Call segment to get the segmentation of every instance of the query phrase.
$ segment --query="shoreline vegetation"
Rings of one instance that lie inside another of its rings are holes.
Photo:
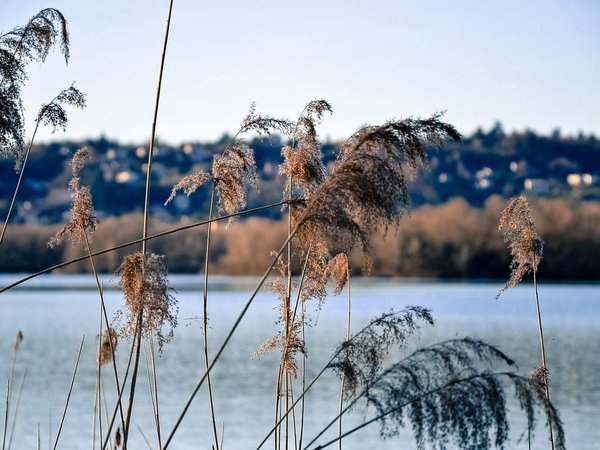
[[[457,279],[504,279],[509,272],[509,257],[501,236],[495,229],[498,213],[508,202],[500,197],[491,197],[482,208],[471,207],[463,199],[454,199],[441,206],[423,206],[415,209],[403,219],[397,232],[377,233],[372,237],[373,261],[370,276]],[[543,280],[588,281],[600,279],[600,267],[593,262],[600,249],[600,204],[593,202],[574,203],[558,199],[538,199],[532,207],[540,232],[546,239],[545,256],[540,263],[540,276]],[[260,275],[260,269],[271,261],[270,251],[286,238],[286,218],[276,219],[252,217],[236,221],[227,228],[223,222],[213,225],[210,257],[211,273],[218,275]],[[34,272],[83,255],[80,248],[73,246],[47,248],[46,241],[57,232],[58,226],[13,225],[3,244],[3,256],[0,262],[0,273],[25,273]],[[150,245],[158,253],[166,254],[165,263],[171,273],[201,273],[204,267],[206,227],[198,227],[153,240]],[[97,231],[98,241],[109,247],[139,238],[138,231],[142,221],[142,214],[130,214],[105,219]],[[126,248],[94,258],[99,273],[111,273],[128,252]],[[81,261],[54,272],[66,274],[90,272],[89,262]],[[150,235],[169,230],[185,223],[167,223],[151,221]],[[351,267],[355,268],[353,276],[361,276],[361,255],[351,255]],[[298,273],[300,267],[297,263],[293,273]]]
[[[551,400],[537,284],[538,268],[544,245],[536,226],[547,241],[544,272],[552,276],[563,263],[578,277],[581,267],[594,266],[599,204],[585,203],[571,207],[556,201],[539,199],[533,212],[524,196],[515,197],[508,206],[501,198],[491,197],[480,212],[459,199],[438,207],[424,206],[410,214],[409,183],[434,164],[429,153],[463,141],[460,132],[437,112],[426,118],[393,119],[379,125],[367,125],[347,137],[331,164],[325,165],[316,127],[334,112],[324,99],[309,101],[295,121],[258,114],[253,103],[238,130],[208,167],[197,167],[174,185],[165,205],[182,193],[211,192],[206,222],[169,231],[152,212],[153,161],[162,82],[174,0],[169,0],[150,140],[146,164],[140,167],[144,184],[143,215],[109,218],[93,209],[94,185],[79,173],[93,157],[90,148],[78,148],[71,158],[71,177],[66,184],[71,200],[70,216],[62,228],[20,229],[11,218],[28,162],[36,132],[25,150],[21,88],[27,79],[27,62],[42,61],[57,42],[68,62],[69,39],[66,20],[57,9],[42,10],[25,25],[0,36],[0,151],[15,160],[18,177],[0,237],[4,263],[19,271],[18,264],[52,265],[44,259],[46,244],[63,269],[92,271],[99,297],[94,403],[90,404],[92,448],[138,449],[132,438],[136,415],[142,407],[139,392],[146,382],[139,364],[145,359],[153,418],[156,449],[168,450],[204,384],[212,424],[211,449],[223,450],[226,432],[220,414],[221,399],[211,387],[220,381],[213,369],[231,350],[230,342],[262,289],[277,294],[276,335],[259,346],[254,355],[275,351],[280,355],[273,392],[273,426],[256,449],[272,440],[275,450],[321,449],[335,444],[342,450],[342,441],[370,424],[379,423],[382,437],[391,437],[410,425],[418,447],[442,448],[451,443],[465,449],[507,448],[513,412],[508,410],[507,398],[514,395],[525,420],[529,445],[540,422],[546,424],[550,450],[565,450],[565,436],[561,418]],[[532,376],[518,374],[515,361],[498,348],[477,339],[458,337],[420,348],[391,362],[391,351],[406,349],[408,340],[435,323],[429,309],[413,305],[384,313],[357,331],[351,324],[350,280],[354,273],[454,276],[488,275],[508,264],[511,276],[500,292],[519,283],[530,272],[533,276],[542,363]],[[168,271],[180,272],[182,268],[205,274],[197,307],[201,306],[204,365],[196,382],[173,424],[165,428],[160,412],[173,407],[165,395],[159,400],[159,355],[175,334],[179,309],[175,291],[169,285]],[[278,221],[253,217],[234,223],[239,216],[250,214],[247,195],[258,188],[259,177],[255,151],[242,138],[253,133],[265,138],[280,133],[288,137],[277,172],[283,186]],[[305,335],[311,333],[311,312],[326,300],[328,282],[347,294],[346,331],[330,360],[313,376]],[[223,339],[216,343],[208,326],[211,274],[263,274]],[[326,371],[340,378],[339,413],[314,436],[304,430],[305,395]],[[72,85],[41,108],[35,123],[63,129],[67,126],[66,106],[85,107],[85,95]],[[12,437],[9,433],[18,417],[19,396],[12,405],[18,349],[25,336],[19,329],[13,350],[12,366],[6,385],[2,450],[10,450]],[[117,273],[124,302],[113,318],[108,317],[99,272]],[[52,449],[57,449],[75,384],[85,339],[83,335]],[[371,412],[361,425],[351,428],[341,419],[359,402],[370,406]],[[117,404],[108,406],[103,381],[113,380]],[[129,355],[125,372],[114,357],[123,347]],[[480,177],[489,188],[493,171],[489,168]],[[333,439],[324,434],[336,423],[339,431]],[[590,258],[566,251],[561,246],[590,253]],[[507,243],[513,260],[505,258]],[[136,199],[119,192],[129,203]],[[498,239],[498,230],[504,233],[504,243]],[[66,240],[73,244],[54,249]],[[76,258],[79,264],[63,263]],[[38,450],[41,445],[38,422]]]

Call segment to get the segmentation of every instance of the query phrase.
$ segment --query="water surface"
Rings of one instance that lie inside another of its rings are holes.
[[[4,387],[12,359],[12,346],[17,329],[22,329],[25,336],[17,361],[15,398],[22,375],[27,371],[12,449],[36,448],[39,423],[43,449],[56,432],[80,341],[85,334],[84,350],[59,448],[68,449],[92,448],[92,428],[95,381],[95,353],[97,342],[99,305],[91,276],[49,276],[39,278],[19,288],[0,295],[0,381]],[[501,283],[440,282],[421,280],[367,279],[352,281],[353,304],[352,327],[357,329],[382,312],[410,305],[431,307],[436,321],[435,327],[424,329],[420,337],[414,339],[404,353],[447,338],[468,336],[483,339],[497,346],[518,362],[521,373],[527,375],[539,365],[539,347],[531,287],[521,286],[506,292],[499,301],[493,299]],[[575,449],[596,449],[600,440],[600,345],[600,284],[543,284],[540,289],[553,400],[559,409],[566,429],[568,447]],[[262,292],[254,302],[215,369],[213,376],[218,420],[225,425],[225,449],[253,449],[272,425],[274,406],[274,384],[277,373],[277,354],[268,354],[258,359],[250,358],[257,347],[277,332],[274,295]],[[173,341],[167,345],[158,361],[161,421],[162,434],[167,434],[203,370],[202,343],[200,327],[201,301],[199,277],[173,276],[172,280],[179,303],[179,323]],[[307,331],[308,351],[308,379],[320,370],[344,335],[346,302],[344,294],[329,297],[320,309],[311,308],[313,326]],[[255,281],[251,278],[214,277],[209,295],[211,352],[220,343],[246,301]],[[307,399],[305,441],[336,415],[340,381],[330,374],[317,383]],[[210,418],[203,386],[169,449],[209,449],[211,441]],[[132,428],[132,449],[147,449],[140,429],[155,449],[156,438],[143,355],[142,369]],[[416,449],[410,428],[402,431],[398,437],[381,441],[378,425],[371,425],[347,440],[344,449]],[[516,442],[523,430],[523,417],[513,404],[510,411],[513,441],[509,448],[528,449],[527,441]],[[107,277],[104,282],[110,318],[122,305],[122,295],[112,288],[114,281]],[[373,410],[358,406],[344,421],[344,427],[355,427],[371,414]],[[547,449],[545,430],[541,422],[532,449]],[[114,381],[106,372],[104,381],[108,404],[114,405]],[[118,351],[119,370],[123,374],[126,364],[127,342],[121,341]],[[0,285],[7,285],[15,276],[0,276]]]

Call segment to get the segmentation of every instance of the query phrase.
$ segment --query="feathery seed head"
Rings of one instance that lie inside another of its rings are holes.
[[[201,186],[211,179],[210,175],[203,171],[200,170],[182,178],[174,187],[173,187],[169,197],[165,202],[165,206],[173,200],[177,194],[178,191],[183,190],[186,196],[190,196],[192,194]]]
[[[76,152],[72,160],[73,177],[68,184],[72,194],[71,220],[63,226],[64,227],[49,240],[48,246],[52,248],[61,243],[66,235],[74,244],[78,244],[95,233],[96,228],[99,222],[94,213],[93,208],[91,192],[87,186],[81,186],[78,174],[87,160],[91,159],[91,155],[90,150],[84,147]]]
[[[104,365],[110,363],[112,360],[118,344],[118,337],[116,331],[108,327],[102,334],[101,339],[100,349],[99,353],[98,358],[100,365]]]
[[[541,389],[546,389],[550,381],[549,377],[549,373],[547,369],[544,365],[540,365],[537,369],[532,372],[530,376],[531,382],[538,386]]]
[[[330,248],[338,248],[347,254],[355,245],[360,245],[365,255],[365,267],[369,269],[369,233],[379,227],[387,227],[398,224],[403,213],[408,207],[407,179],[418,167],[427,165],[426,152],[427,146],[441,147],[445,137],[460,141],[460,135],[452,126],[439,120],[440,115],[435,115],[428,119],[411,119],[389,122],[381,126],[364,128],[351,137],[344,146],[333,171],[308,201],[305,215],[299,219],[298,225],[330,242]],[[405,167],[409,170],[408,176]]]
[[[86,162],[90,161],[92,157],[92,153],[88,147],[83,147],[78,149],[74,155],[71,162],[73,177],[77,177],[79,173],[84,166]]]
[[[248,113],[242,121],[238,134],[241,134],[252,130],[262,136],[270,135],[274,132],[279,132],[283,134],[289,134],[292,127],[291,123],[285,119],[279,119],[268,116],[261,115],[256,113],[256,104],[252,102]]]
[[[281,151],[285,161],[279,167],[280,174],[287,176],[288,181],[284,195],[289,196],[291,188],[301,195],[309,195],[323,182],[326,176],[326,170],[323,164],[321,150],[316,130],[316,126],[321,120],[325,112],[333,113],[331,107],[326,100],[316,100],[310,102],[306,105],[295,126],[292,133],[292,145],[284,147]]]
[[[21,95],[21,91],[27,79],[26,67],[29,62],[43,62],[54,44],[60,41],[60,48],[67,62],[69,57],[69,37],[66,20],[60,11],[53,8],[47,8],[34,15],[25,26],[18,27],[7,33],[0,35],[0,156],[15,159],[15,170],[19,170],[24,146],[24,110]]]
[[[350,277],[348,257],[345,253],[340,253],[330,260],[324,275],[331,280],[333,284],[335,294],[339,294],[342,290]]]
[[[504,241],[508,244],[512,258],[511,265],[511,276],[496,296],[497,299],[506,290],[517,285],[522,279],[527,274],[531,271],[536,271],[543,254],[543,242],[537,232],[537,228],[533,219],[529,205],[525,197],[520,196],[513,199],[507,207],[502,211],[499,222],[499,231],[503,233],[504,237]]]
[[[84,94],[72,85],[60,93],[49,103],[45,105],[42,105],[38,114],[38,121],[53,128],[53,133],[60,129],[64,131],[68,123],[67,113],[63,106],[66,105],[73,106],[82,109],[86,106],[86,98]]]
[[[126,256],[117,271],[119,278],[118,286],[124,293],[126,310],[125,314],[126,322],[122,328],[122,334],[130,337],[134,336],[139,315],[141,314],[142,333],[148,337],[155,333],[160,350],[173,336],[173,330],[177,323],[177,300],[169,293],[167,268],[164,264],[164,256],[153,254],[144,255],[141,251]]]
[[[218,201],[217,205],[220,212],[228,214],[233,214],[246,206],[247,197],[246,186],[252,186],[257,187],[258,180],[253,152],[245,143],[237,143],[223,154],[214,156],[212,169],[213,179],[215,183],[215,189],[218,196]],[[233,222],[230,218],[229,223]]]
[[[15,353],[17,352],[19,347],[22,342],[24,337],[23,334],[22,330],[18,330],[13,347],[13,352]]]

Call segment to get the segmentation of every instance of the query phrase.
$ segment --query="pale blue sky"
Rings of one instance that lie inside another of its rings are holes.
[[[591,0],[547,1],[467,0],[446,1],[354,1],[175,0],[157,135],[173,143],[199,139],[212,139],[236,128],[251,101],[256,101],[259,112],[294,118],[309,99],[326,98],[333,104],[335,115],[325,120],[320,130],[321,137],[339,139],[353,132],[359,125],[412,115],[425,115],[445,109],[447,118],[465,134],[500,119],[508,130],[530,128],[546,133],[559,126],[565,133],[590,132],[600,134],[600,3]],[[6,32],[46,6],[59,8],[70,22],[73,55],[67,68],[56,53],[43,65],[34,65],[25,92],[30,124],[39,105],[74,80],[88,95],[88,109],[72,112],[67,138],[97,137],[100,133],[129,142],[148,140],[168,0],[57,0],[52,3],[38,0],[0,0],[0,32]]]

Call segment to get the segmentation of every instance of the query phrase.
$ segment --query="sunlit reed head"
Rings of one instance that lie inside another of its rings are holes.
[[[511,270],[511,274],[508,280],[498,293],[496,299],[506,290],[517,285],[522,279],[527,274],[531,271],[536,271],[542,257],[543,249],[543,242],[537,232],[537,228],[533,219],[529,205],[525,197],[520,196],[513,199],[507,207],[502,211],[499,222],[499,231],[503,233],[504,241],[508,244],[512,258],[510,266]]]
[[[99,221],[94,213],[91,194],[89,188],[80,184],[79,174],[85,163],[91,159],[91,152],[85,147],[78,150],[73,157],[71,165],[72,167],[73,177],[68,185],[72,195],[71,220],[62,227],[55,236],[52,237],[48,243],[49,247],[54,247],[61,243],[66,236],[74,243],[77,244],[92,236],[95,232]]]
[[[173,330],[177,324],[177,301],[171,294],[168,285],[168,272],[164,262],[164,256],[153,254],[144,254],[140,252],[136,252],[125,257],[117,271],[119,277],[118,286],[123,292],[125,299],[124,323],[122,327],[122,333],[129,338],[134,336],[139,317],[141,317],[141,331],[146,337],[156,336],[160,350],[173,336]]]

